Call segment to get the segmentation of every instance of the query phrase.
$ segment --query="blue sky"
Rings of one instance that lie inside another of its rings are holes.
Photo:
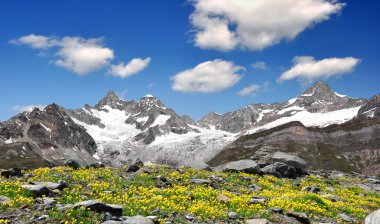
[[[376,1],[358,1],[348,0],[337,3],[324,2],[319,8],[294,9],[305,13],[295,17],[275,13],[289,11],[288,7],[295,7],[291,0],[283,1],[290,3],[279,6],[275,0],[267,1],[258,12],[253,4],[262,0],[241,1],[223,0],[216,1],[202,0],[193,1],[145,0],[118,1],[84,0],[55,1],[45,0],[36,1],[2,0],[0,4],[0,71],[1,85],[0,120],[5,120],[17,113],[22,108],[29,105],[46,105],[54,102],[67,108],[80,108],[86,103],[94,105],[111,89],[126,98],[137,100],[148,93],[153,94],[180,114],[187,114],[196,119],[212,111],[221,113],[231,111],[251,103],[270,103],[289,99],[305,90],[306,86],[320,79],[326,80],[337,92],[354,97],[368,98],[380,92],[380,25],[380,3]],[[95,50],[83,59],[81,54],[76,54],[75,48]],[[273,23],[264,16],[274,14]],[[317,0],[301,0],[307,5]],[[262,33],[267,34],[262,39],[257,37]]]

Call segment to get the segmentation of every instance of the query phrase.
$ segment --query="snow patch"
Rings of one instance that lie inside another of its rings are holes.
[[[288,101],[288,105],[290,105],[297,101],[299,99],[297,97],[289,100]]]
[[[335,92],[334,91],[335,95],[336,95],[343,98],[344,97],[348,97],[345,95],[339,94]]]
[[[157,125],[164,125],[171,116],[169,115],[159,115],[155,120],[153,124],[150,126],[153,127]]]
[[[148,119],[150,117],[146,116],[145,117],[141,117],[136,119],[137,122],[144,122],[145,123]]]
[[[102,128],[96,125],[89,125],[74,118],[72,118],[74,122],[84,127],[87,131],[97,142],[102,141],[123,141],[127,139],[131,139],[134,136],[140,132],[136,129],[134,125],[126,124],[125,121],[128,117],[124,111],[116,109],[113,109],[107,105],[103,107],[108,110],[108,112],[104,111],[99,111],[91,108],[91,113],[96,117],[100,119],[105,126],[106,127]]]
[[[262,111],[260,112],[262,113],[260,113],[258,118],[256,119],[256,123],[260,122],[263,118],[265,115],[265,114],[269,113],[273,111],[273,109],[266,109]]]
[[[44,124],[40,123],[39,123],[49,134],[51,140],[51,129],[45,126]]]
[[[13,143],[12,137],[8,138],[10,139],[5,140],[5,144],[9,144]]]
[[[248,135],[254,133],[260,130],[264,130],[268,129],[284,124],[294,121],[300,121],[304,125],[308,127],[314,126],[317,127],[325,127],[332,124],[338,124],[343,123],[351,119],[356,116],[361,106],[352,108],[345,109],[324,113],[311,113],[307,111],[300,111],[289,117],[283,117],[267,124],[259,127],[254,128],[248,131]]]
[[[281,115],[289,111],[304,111],[305,109],[301,107],[297,106],[293,106],[291,107],[290,107],[283,109],[278,112],[279,115]]]

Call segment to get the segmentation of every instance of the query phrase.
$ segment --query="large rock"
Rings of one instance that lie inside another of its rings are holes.
[[[371,213],[371,214],[367,216],[365,220],[365,224],[379,224],[380,222],[380,209],[378,210],[377,210]]]
[[[191,161],[185,164],[187,166],[196,170],[205,170],[209,171],[213,170],[204,162],[199,160],[195,160]]]
[[[69,159],[64,162],[64,166],[66,166],[70,167],[74,169],[78,169],[86,167],[84,166],[85,165],[80,162],[76,160],[70,159]]]
[[[63,190],[63,189],[68,187],[68,185],[66,181],[60,180],[59,179],[58,183],[48,182],[44,182],[32,181],[28,182],[33,185],[38,185],[45,186],[52,190],[58,189],[59,190]]]
[[[275,176],[279,178],[295,178],[300,175],[299,174],[296,169],[292,166],[290,166],[287,164],[279,162],[275,162],[275,163],[268,165],[261,169],[261,170],[264,174],[271,175]]]
[[[134,161],[136,162],[134,162],[128,167],[127,172],[135,172],[139,170],[140,168],[144,166],[143,162],[138,158]]]
[[[88,200],[86,201],[79,202],[75,204],[74,203],[74,208],[83,207],[86,209],[99,213],[103,213],[108,212],[113,215],[116,216],[121,216],[123,211],[123,207],[118,205],[114,205],[106,204],[96,200]]]
[[[242,172],[248,173],[251,174],[259,174],[260,172],[260,168],[258,164],[255,161],[251,160],[240,160],[238,161],[230,162],[225,165],[222,169],[223,171]]]
[[[303,170],[305,170],[307,166],[307,162],[299,157],[285,153],[281,152],[275,152],[271,157],[271,159],[275,162],[282,162],[294,167]]]
[[[50,190],[47,186],[41,185],[22,185],[22,189],[23,188],[30,191],[35,197],[37,197],[48,196],[51,192],[51,188]]]
[[[5,203],[7,203],[11,201],[11,199],[5,196],[0,195],[0,204]]]
[[[154,222],[150,219],[146,217],[140,216],[134,216],[132,217],[128,217],[122,222],[125,224],[154,224]]]
[[[20,169],[16,168],[12,168],[12,169],[2,171],[1,174],[1,176],[3,176],[7,178],[12,177],[22,177],[23,175],[22,171]]]

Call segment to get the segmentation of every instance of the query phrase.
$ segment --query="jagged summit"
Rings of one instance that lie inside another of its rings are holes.
[[[95,106],[94,108],[99,109],[104,109],[104,106],[108,106],[114,109],[124,110],[132,106],[137,102],[133,101],[125,101],[119,98],[115,92],[111,90],[110,90],[105,97],[98,102]]]
[[[116,100],[120,100],[120,99],[117,95],[113,90],[110,90],[107,94],[105,98],[110,99]]]
[[[335,95],[335,93],[331,88],[325,81],[321,80],[317,82],[314,85],[309,88],[304,92],[303,96],[308,96],[323,97],[329,95]]]

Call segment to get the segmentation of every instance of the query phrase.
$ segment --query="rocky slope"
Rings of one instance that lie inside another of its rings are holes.
[[[342,170],[347,172],[353,171],[376,175],[380,175],[380,117],[369,118],[361,118],[359,117],[345,123],[322,128],[314,127],[305,127],[301,122],[292,122],[252,134],[243,136],[239,138],[228,146],[212,159],[208,163],[212,165],[217,165],[233,160],[249,158],[254,155],[262,146],[271,146],[280,151],[290,153],[298,156],[305,160],[310,164],[312,169]]]
[[[64,109],[55,104],[50,104],[43,111],[36,108],[30,112],[24,112],[1,124],[0,129],[0,157],[4,163],[2,163],[1,167],[8,167],[17,162],[22,167],[39,166],[42,164],[53,164],[57,165],[62,164],[64,160],[70,158],[89,163],[96,162],[92,155],[96,153],[97,146],[93,138],[87,133],[85,129],[75,123]]]

